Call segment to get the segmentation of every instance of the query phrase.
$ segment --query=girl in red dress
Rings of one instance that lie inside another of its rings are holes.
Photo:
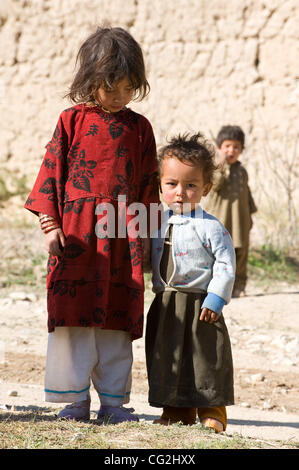
[[[149,89],[145,74],[142,51],[131,35],[121,28],[99,28],[82,44],[77,57],[79,67],[67,96],[76,104],[61,113],[52,138],[46,146],[47,150],[34,186],[24,206],[39,217],[49,254],[47,278],[48,306],[48,344],[45,383],[46,401],[71,403],[59,413],[59,417],[74,419],[90,419],[90,379],[98,393],[101,404],[98,419],[109,417],[112,423],[139,419],[121,406],[129,401],[132,359],[132,340],[142,337],[143,325],[143,301],[144,285],[142,265],[144,256],[143,249],[146,244],[140,237],[117,231],[129,223],[133,216],[119,210],[119,199],[126,206],[138,201],[148,207],[151,202],[159,203],[157,179],[156,146],[151,124],[145,117],[126,107],[131,100],[145,97]],[[105,204],[115,209],[115,235],[97,236],[96,227],[103,216]]]

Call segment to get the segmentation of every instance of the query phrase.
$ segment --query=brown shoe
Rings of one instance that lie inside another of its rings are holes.
[[[220,433],[224,431],[224,427],[222,423],[219,421],[213,418],[204,418],[201,422],[202,425],[210,429],[215,431],[215,433]]]
[[[176,423],[180,423],[184,425],[191,425],[196,423],[196,408],[189,408],[169,407],[167,406],[163,408],[163,412],[160,418],[153,421],[153,425],[154,424],[170,425]]]

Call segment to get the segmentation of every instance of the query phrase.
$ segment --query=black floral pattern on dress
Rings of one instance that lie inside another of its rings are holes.
[[[128,314],[129,313],[128,310],[115,310],[113,313],[113,315],[115,318],[122,319],[126,318],[126,317]]]
[[[54,177],[48,177],[43,183],[39,190],[39,192],[46,194],[51,194],[55,193],[56,189],[56,178]]]
[[[132,265],[135,266],[139,265],[142,261],[142,257],[143,253],[142,248],[142,243],[140,237],[138,237],[137,239],[136,237],[136,242],[134,241],[130,241],[127,250],[126,254],[124,256],[124,260],[131,260]]]
[[[32,204],[35,200],[35,198],[32,198],[29,196],[26,201],[25,205],[31,206]]]
[[[134,198],[134,196],[136,193],[136,184],[134,181],[134,168],[133,164],[131,160],[128,160],[128,161],[125,168],[126,175],[118,174],[117,173],[116,177],[119,183],[113,188],[113,198],[117,199],[118,195],[120,194],[125,195],[127,196],[129,201]]]
[[[113,140],[117,139],[119,137],[123,134],[124,130],[124,128],[122,124],[116,121],[113,121],[109,126],[109,132]]]
[[[57,202],[61,207],[63,204],[63,189],[64,191],[63,179],[61,178],[57,181],[58,180],[54,177],[48,177],[43,183],[40,188],[39,191],[40,192],[48,195],[48,200]]]
[[[103,292],[104,293],[102,288],[98,287],[96,289],[96,297],[100,298],[101,297],[103,296]]]
[[[49,169],[55,169],[56,165],[56,162],[51,160],[52,159],[46,158],[45,157],[43,164],[44,162],[45,167]]]
[[[58,125],[59,124],[57,124],[51,140],[50,141],[46,146],[46,149],[52,154],[56,156],[56,158],[61,159],[63,155],[63,139],[61,135],[61,131]]]
[[[90,178],[94,178],[93,169],[97,166],[97,162],[93,160],[85,161],[85,151],[83,148],[79,153],[80,141],[71,147],[67,160],[69,165],[69,172],[68,176],[67,181],[72,181],[73,186],[77,189],[86,190],[84,191],[91,192],[90,182]]]
[[[138,238],[136,242],[135,241],[131,241],[129,244],[131,260],[132,260],[132,265],[135,266],[139,265],[142,261],[142,247],[141,240]]]
[[[133,288],[126,286],[126,290],[128,295],[131,299],[137,299],[139,298],[141,293],[140,289],[134,288]]]
[[[99,307],[93,311],[93,320],[96,324],[101,325],[99,324],[104,324],[107,319],[107,315],[104,309]]]
[[[112,248],[112,243],[111,238],[110,240],[108,236],[107,236],[103,239],[106,241],[104,246],[103,248],[103,252],[110,252]]]
[[[112,114],[104,113],[101,111],[96,111],[100,119],[106,123],[110,124],[109,129],[110,134],[113,139],[115,139],[120,136],[123,132],[125,126],[132,131],[136,125],[139,118],[137,114],[125,109],[116,114]]]
[[[85,136],[89,136],[89,135],[93,136],[98,134],[99,128],[100,127],[96,124],[95,123],[91,124],[88,131],[85,135]]]
[[[119,145],[115,153],[115,155],[119,158],[125,157],[128,153],[129,150],[125,147],[123,145]]]
[[[72,297],[72,298],[76,297],[77,291],[77,286],[81,286],[86,284],[86,282],[83,278],[79,280],[64,280],[56,281],[54,284],[53,291],[54,295],[60,294],[59,295],[61,296],[68,295]]]
[[[56,266],[57,262],[57,258],[52,255],[49,255],[49,256],[47,264],[47,271],[48,275],[51,273],[53,269],[52,268]]]
[[[67,212],[73,211],[76,215],[80,214],[83,208],[85,203],[92,202],[94,202],[95,198],[94,197],[84,198],[80,198],[73,201],[66,201],[66,197],[64,198],[65,202],[64,209],[64,214],[69,213]]]
[[[79,322],[80,326],[85,327],[89,327],[91,325],[91,321],[85,317],[80,317]]]
[[[55,325],[56,327],[60,327],[65,326],[65,319],[63,318],[61,319],[57,321],[56,321]]]

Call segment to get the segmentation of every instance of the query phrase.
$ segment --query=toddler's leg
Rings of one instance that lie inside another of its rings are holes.
[[[210,428],[215,430],[216,432],[220,432],[225,431],[227,425],[227,421],[226,406],[221,406],[219,407],[214,407],[198,408],[198,415],[201,423]]]
[[[98,415],[98,419],[109,418],[109,423],[118,423],[124,421],[136,421],[139,419],[130,413],[130,410],[122,407],[123,403],[128,403],[130,395],[131,383],[131,371],[133,359],[131,335],[123,331],[96,329],[96,343],[98,354],[98,363],[94,368],[92,374],[92,379],[94,386],[98,393],[101,403],[101,408]]]
[[[168,425],[180,422],[185,425],[191,425],[196,423],[196,408],[187,408],[171,407],[167,406],[163,408],[163,412],[160,418],[154,421],[153,423],[156,424]]]

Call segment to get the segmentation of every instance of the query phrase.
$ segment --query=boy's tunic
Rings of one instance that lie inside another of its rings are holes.
[[[47,280],[48,296],[48,331],[53,331],[56,326],[95,326],[107,329],[125,330],[131,333],[133,339],[142,336],[143,322],[143,293],[144,289],[141,239],[128,237],[122,226],[120,230],[123,238],[119,238],[118,220],[126,227],[134,215],[124,215],[124,205],[118,218],[118,196],[126,197],[126,205],[137,201],[147,206],[152,202],[160,202],[156,180],[157,170],[155,141],[151,126],[146,118],[128,109],[112,114],[105,113],[99,106],[91,107],[79,104],[62,112],[51,141],[46,146],[47,150],[34,186],[24,206],[36,214],[40,212],[53,216],[61,225],[66,241],[62,257],[49,256]],[[113,206],[115,213],[115,236],[100,238],[95,233],[96,224],[107,214],[96,214],[96,207],[106,202]]]
[[[252,219],[251,214],[257,211],[248,183],[248,175],[246,170],[238,160],[237,162],[231,165],[225,164],[222,171],[219,171],[216,175],[214,184],[207,203],[205,209],[219,219],[228,230],[232,238],[235,248],[247,247],[249,243],[249,233],[252,226]]]

